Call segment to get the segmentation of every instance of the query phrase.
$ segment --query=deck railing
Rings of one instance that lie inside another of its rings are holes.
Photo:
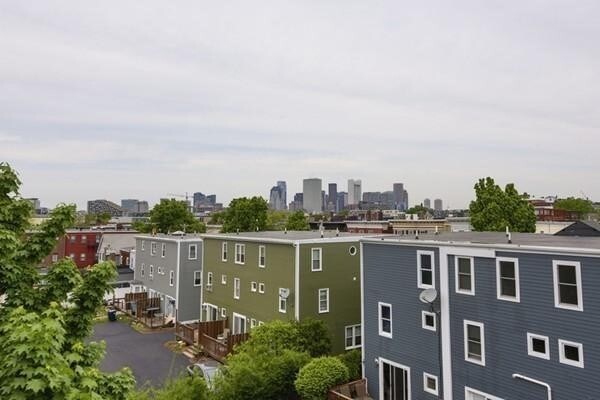
[[[370,399],[367,392],[365,378],[360,380],[354,381],[346,384],[337,386],[331,389],[328,393],[327,400],[352,400],[359,399],[363,400]]]

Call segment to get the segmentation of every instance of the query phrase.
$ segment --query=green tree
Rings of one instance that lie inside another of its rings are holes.
[[[182,376],[178,378],[170,380],[164,384],[162,388],[153,388],[153,387],[136,390],[130,393],[126,400],[177,400],[181,399],[190,400],[205,400],[209,398],[209,392],[205,381],[201,376]]]
[[[286,230],[298,231],[302,231],[309,230],[309,225],[308,220],[305,215],[303,211],[299,210],[291,214],[288,219],[286,225]]]
[[[267,223],[266,230],[273,231],[280,231],[286,229],[287,222],[290,215],[289,211],[275,210],[268,210],[267,217]]]
[[[109,281],[117,274],[113,264],[107,263],[96,265],[81,276],[71,260],[65,259],[55,263],[45,277],[40,276],[37,266],[52,250],[57,240],[74,221],[75,206],[60,205],[52,213],[51,217],[33,233],[27,234],[31,205],[19,196],[20,182],[16,173],[8,164],[0,163],[0,295],[6,296],[0,315],[0,398],[19,399],[124,399],[135,383],[132,373],[126,369],[113,374],[105,374],[98,369],[104,350],[102,343],[84,343],[91,330],[93,316],[102,303],[103,294],[110,289]]]
[[[362,375],[362,357],[360,349],[354,349],[345,352],[337,356],[346,366],[349,372],[349,380],[352,381],[360,379]]]
[[[580,219],[584,218],[586,214],[596,212],[592,202],[587,199],[569,197],[564,199],[558,199],[554,204],[554,208],[569,211],[578,213]]]
[[[347,382],[349,378],[349,373],[348,369],[340,359],[335,357],[320,357],[313,360],[300,369],[295,384],[296,390],[303,400],[323,400],[327,399],[327,392],[334,386]]]
[[[150,217],[149,221],[135,224],[134,227],[142,232],[151,232],[154,230],[161,233],[171,233],[177,231],[200,233],[206,232],[206,226],[195,217],[189,209],[187,202],[174,199],[162,199],[160,203],[154,206],[149,213]]]
[[[497,185],[492,178],[488,177],[480,180],[474,186],[476,197],[470,204],[470,209],[471,224],[475,231],[504,231],[507,227],[513,232],[535,232],[536,228],[536,222],[535,213],[533,207],[516,189],[512,183],[506,185],[504,190]]]
[[[99,225],[105,225],[111,220],[112,216],[108,213],[104,212],[105,213],[97,213],[81,214],[77,216],[74,226],[79,227],[87,227]]]
[[[264,231],[267,226],[267,215],[268,205],[265,199],[256,196],[251,198],[244,197],[233,199],[223,214],[223,232],[237,232]]]
[[[417,205],[413,207],[412,207],[407,210],[406,211],[407,214],[416,214],[420,217],[418,218],[423,218],[428,214],[432,214],[432,210],[421,205]]]

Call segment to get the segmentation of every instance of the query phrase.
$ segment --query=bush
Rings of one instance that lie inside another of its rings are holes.
[[[301,368],[295,383],[296,390],[303,400],[319,400],[326,399],[328,390],[337,385],[347,382],[349,378],[349,373],[348,369],[340,359],[335,357],[321,357],[313,360]]]
[[[349,380],[352,381],[358,380],[362,378],[362,360],[361,351],[358,349],[354,349],[341,354],[337,357],[347,366],[349,373]]]
[[[134,391],[128,396],[127,400],[176,400],[180,399],[193,400],[205,400],[209,398],[209,392],[205,380],[199,376],[183,376],[169,381],[161,388],[147,388]]]

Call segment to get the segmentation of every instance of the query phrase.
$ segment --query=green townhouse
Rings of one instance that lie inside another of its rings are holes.
[[[361,346],[360,275],[360,251],[359,240],[361,236],[330,231],[275,231],[271,232],[253,232],[204,235],[202,321],[210,321],[228,318],[228,328],[233,334],[244,333],[256,326],[275,319],[286,320],[312,318],[325,321],[331,333],[333,354]]]

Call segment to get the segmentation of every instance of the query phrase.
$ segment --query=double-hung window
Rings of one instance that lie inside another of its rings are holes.
[[[482,323],[464,320],[464,344],[465,360],[484,366],[485,366],[485,349],[484,326]]]
[[[227,275],[223,274],[221,276],[221,284],[226,285],[227,283]]]
[[[284,313],[288,312],[287,311],[287,297],[286,290],[283,288],[279,288],[279,294],[278,299],[279,303],[278,308],[279,312]]]
[[[435,276],[434,255],[434,251],[417,251],[418,284],[418,288],[426,289],[435,287]]]
[[[213,279],[213,272],[208,272],[207,274],[207,278],[206,282],[207,288],[209,291],[212,291]]]
[[[149,270],[149,277],[152,281],[153,278],[154,272],[154,266],[152,265],[150,265]]]
[[[144,251],[145,249],[145,241],[143,240],[141,240],[141,251]]]
[[[244,264],[245,262],[245,244],[235,244],[235,263],[238,264]]]
[[[221,260],[225,262],[227,261],[228,253],[228,246],[227,242],[223,242],[222,245],[222,256]]]
[[[455,259],[455,283],[457,293],[473,295],[475,294],[475,287],[474,268],[473,257],[463,257],[457,256]]]
[[[161,246],[161,256],[163,259],[166,255],[166,243],[162,243]]]
[[[202,282],[202,272],[200,271],[194,271],[194,286],[201,286]]]
[[[141,263],[140,270],[140,276],[143,277],[145,276],[145,264],[143,263]]]
[[[233,295],[234,299],[240,299],[240,293],[241,287],[240,278],[234,278],[234,293]]]
[[[345,349],[347,350],[356,348],[360,348],[362,342],[361,333],[361,324],[357,325],[345,326]]]
[[[318,309],[319,313],[325,313],[329,312],[329,288],[323,288],[318,290]]]
[[[197,258],[197,244],[191,244],[189,245],[188,254],[188,259],[191,260],[196,260]]]
[[[170,286],[174,286],[174,271],[171,270],[169,276],[169,284]]]
[[[312,248],[311,251],[311,271],[321,271],[322,269],[322,248]]]
[[[378,305],[379,334],[380,335],[386,337],[392,338],[392,305],[390,304],[379,302]]]
[[[497,285],[497,299],[519,302],[520,300],[519,268],[518,259],[514,258],[496,258]]]
[[[258,285],[257,282],[253,281],[251,283],[251,292],[257,292]]]
[[[579,262],[565,261],[554,261],[553,262],[554,291],[555,307],[574,310],[583,311],[583,305],[581,281],[581,267]]]
[[[150,254],[152,255],[152,256],[156,254],[157,244],[156,242],[151,242]]]
[[[259,251],[258,266],[264,268],[266,264],[266,246],[262,245],[259,246]]]

